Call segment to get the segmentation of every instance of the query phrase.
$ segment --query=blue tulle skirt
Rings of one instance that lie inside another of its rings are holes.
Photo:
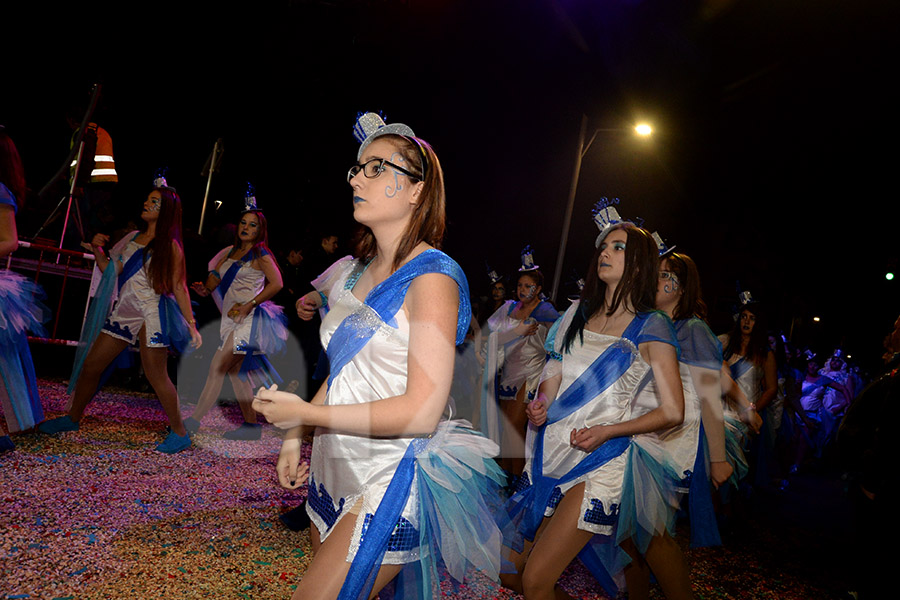
[[[38,285],[16,273],[4,269],[0,273],[0,374],[3,386],[0,390],[0,401],[9,431],[14,433],[32,428],[44,418],[38,391],[33,363],[27,339],[28,331],[40,336],[47,335],[42,324],[49,319],[50,311],[41,301],[47,296]]]

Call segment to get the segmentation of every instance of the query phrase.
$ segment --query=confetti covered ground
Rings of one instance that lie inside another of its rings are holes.
[[[265,425],[261,441],[247,442],[225,440],[220,435],[240,422],[236,407],[217,407],[207,416],[191,450],[169,457],[151,449],[162,439],[166,422],[154,395],[110,387],[100,393],[89,408],[80,431],[51,436],[29,433],[13,436],[17,450],[0,455],[0,599],[203,598],[287,599],[310,561],[309,534],[289,531],[277,517],[302,502],[304,494],[279,489],[273,468],[280,442],[279,431]],[[819,474],[819,479],[800,480],[787,494],[754,497],[744,526],[727,538],[725,547],[686,551],[697,599],[785,599],[836,598],[851,585],[834,549],[847,547],[841,528],[815,526],[816,515],[847,522],[839,480]],[[519,597],[474,574],[471,580],[445,597],[459,599],[515,599]],[[607,598],[581,566],[576,563],[566,571],[560,584],[578,599]],[[40,380],[45,412],[51,417],[61,414],[67,398],[63,380]],[[663,598],[657,587],[653,598]],[[817,502],[805,505],[815,494]]]

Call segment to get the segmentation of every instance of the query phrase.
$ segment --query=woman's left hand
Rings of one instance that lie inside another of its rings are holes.
[[[592,427],[579,429],[573,429],[570,435],[570,441],[571,445],[584,451],[589,453],[598,448],[609,439],[609,435],[605,426],[597,425]]]
[[[310,405],[297,395],[279,390],[275,383],[269,388],[260,387],[256,394],[252,403],[252,408],[265,417],[268,422],[281,429],[288,429],[302,425],[304,417]]]
[[[189,327],[191,338],[190,344],[193,349],[197,349],[201,347],[202,343],[202,337],[197,328],[195,324],[191,324]]]
[[[244,304],[238,303],[234,304],[227,314],[234,321],[239,324],[247,317],[254,307],[255,305],[249,302]]]

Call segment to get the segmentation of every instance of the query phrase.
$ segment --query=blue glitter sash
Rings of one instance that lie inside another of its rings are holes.
[[[354,600],[368,598],[387,548],[387,543],[408,499],[415,473],[416,457],[428,444],[429,438],[417,438],[409,444],[373,517],[361,542],[339,595],[339,600]],[[459,265],[444,253],[437,250],[427,250],[408,262],[370,292],[366,298],[365,305],[374,310],[383,322],[396,327],[394,316],[402,304],[409,286],[417,276],[428,273],[442,273],[454,279],[459,287],[459,303],[456,343],[464,341],[471,317],[467,280]],[[328,356],[331,366],[329,385],[340,371],[368,342],[381,324],[366,322],[361,310],[357,311],[344,319],[333,335],[328,345]]]
[[[429,273],[442,273],[452,278],[459,286],[459,303],[456,342],[457,346],[463,342],[471,320],[471,310],[467,280],[460,266],[448,256],[439,250],[429,249],[416,256],[386,279],[371,290],[364,301],[365,307],[350,314],[343,320],[334,333],[328,345],[327,353],[331,369],[328,381],[329,386],[341,370],[368,342],[383,323],[396,327],[395,315],[403,303],[410,284],[418,276]],[[366,317],[367,308],[375,312],[380,319],[374,322]]]

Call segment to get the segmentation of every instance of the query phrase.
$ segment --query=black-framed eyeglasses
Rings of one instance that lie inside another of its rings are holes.
[[[385,171],[388,166],[406,175],[412,179],[421,180],[421,178],[410,171],[391,162],[386,159],[380,158],[374,158],[361,164],[353,165],[348,171],[347,178],[348,182],[359,173],[362,171],[366,178],[375,178]]]

